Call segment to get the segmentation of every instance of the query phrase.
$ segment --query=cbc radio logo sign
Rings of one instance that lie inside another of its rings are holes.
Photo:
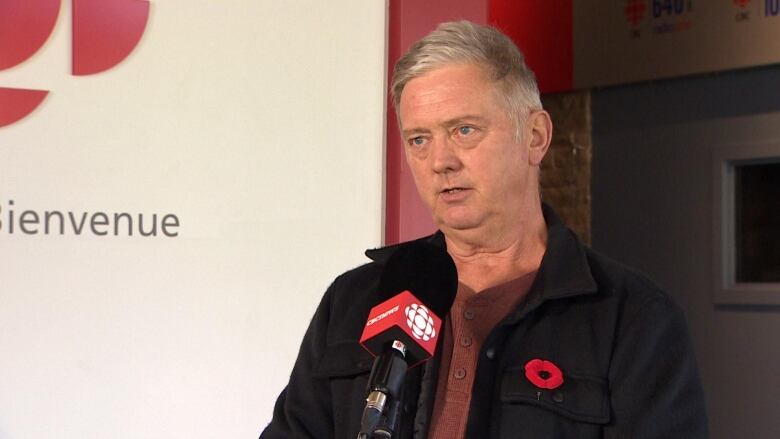
[[[75,76],[93,75],[107,70],[121,63],[136,47],[144,33],[149,15],[150,5],[148,0],[71,0],[72,22],[71,59],[72,63],[71,74]],[[27,61],[40,50],[49,38],[59,18],[62,0],[0,0],[0,71],[19,66]],[[48,96],[49,90],[40,90],[4,87],[0,83],[0,128],[14,123],[28,115]]]
[[[414,337],[424,341],[428,341],[437,336],[434,327],[434,321],[429,311],[424,305],[413,304],[406,307],[405,312],[407,319],[407,324],[412,331]]]
[[[647,7],[644,0],[627,0],[624,8],[624,12],[626,19],[631,25],[635,27],[639,25],[645,17],[646,13]]]

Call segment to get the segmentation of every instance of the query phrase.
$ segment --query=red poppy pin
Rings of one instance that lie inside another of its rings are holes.
[[[559,367],[550,361],[539,359],[532,359],[525,364],[525,376],[531,383],[540,388],[545,389],[553,389],[557,388],[563,384],[564,380],[563,374]]]

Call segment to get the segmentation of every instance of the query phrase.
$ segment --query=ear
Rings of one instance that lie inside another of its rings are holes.
[[[540,166],[543,158],[548,150],[551,141],[553,128],[551,119],[548,113],[543,110],[533,110],[528,114],[527,127],[530,140],[529,145],[529,164],[533,166]]]

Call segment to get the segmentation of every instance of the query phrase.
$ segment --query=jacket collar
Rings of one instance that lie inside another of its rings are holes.
[[[398,249],[412,242],[425,241],[442,248],[446,249],[446,245],[443,233],[438,231],[432,235],[426,236],[415,240],[382,247],[373,249],[368,249],[364,252],[366,256],[375,262],[381,265],[385,265],[392,254]]]
[[[531,288],[532,293],[537,289],[544,289],[544,297],[550,299],[567,297],[584,293],[591,293],[597,291],[597,285],[592,275],[585,249],[573,231],[565,226],[550,206],[543,204],[543,212],[548,228],[547,247],[534,283]]]
[[[579,241],[574,232],[564,225],[552,209],[547,204],[543,204],[543,214],[548,228],[547,247],[535,279],[530,289],[527,302],[529,307],[534,307],[546,300],[568,297],[583,294],[596,293],[597,285],[591,273],[584,247]],[[366,250],[365,255],[382,266],[389,258],[395,251],[407,243],[402,243],[380,248]],[[444,234],[438,230],[435,234],[421,238],[415,241],[425,240],[435,245],[446,248]]]

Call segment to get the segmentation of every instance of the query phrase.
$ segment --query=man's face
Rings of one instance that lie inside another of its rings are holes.
[[[478,67],[468,64],[457,64],[436,69],[408,82],[403,90],[399,104],[401,125],[407,161],[410,167],[420,195],[431,211],[435,222],[446,233],[455,230],[462,231],[471,229],[491,233],[510,229],[517,226],[523,211],[538,193],[538,175],[531,165],[535,161],[529,150],[531,140],[535,136],[528,127],[528,120],[521,127],[521,141],[516,140],[516,128],[505,108],[498,99],[493,86]]]

